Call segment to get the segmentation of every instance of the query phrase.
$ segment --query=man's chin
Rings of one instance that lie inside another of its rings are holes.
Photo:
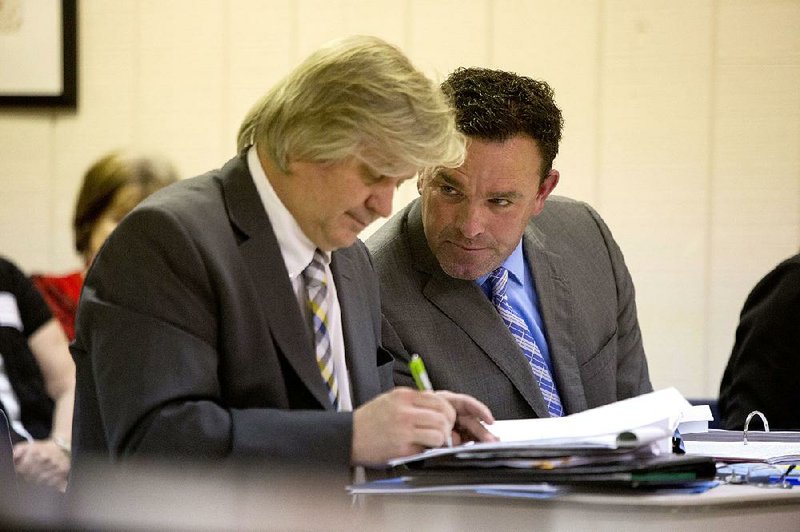
[[[447,275],[454,278],[471,281],[475,280],[486,273],[490,270],[483,271],[484,269],[476,265],[466,264],[462,262],[454,261],[440,262],[440,265]]]
[[[334,250],[349,247],[353,245],[356,241],[358,237],[358,232],[346,232],[336,236],[333,240]]]

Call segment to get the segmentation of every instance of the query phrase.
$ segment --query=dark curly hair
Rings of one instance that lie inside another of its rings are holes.
[[[456,109],[457,128],[469,137],[492,141],[504,141],[518,134],[525,134],[537,141],[543,159],[542,178],[552,167],[552,162],[558,152],[563,122],[561,110],[555,104],[553,90],[546,82],[504,71],[481,68],[458,68],[442,84],[442,89]]]

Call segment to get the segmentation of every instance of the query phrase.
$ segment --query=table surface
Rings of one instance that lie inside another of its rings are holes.
[[[425,516],[423,530],[513,530],[530,529],[532,521],[537,523],[536,530],[583,530],[648,531],[652,530],[711,531],[751,531],[767,525],[769,531],[800,531],[800,489],[781,489],[742,485],[722,485],[701,494],[655,495],[651,494],[572,493],[546,499],[482,496],[460,494],[368,495],[363,503],[372,517],[379,515],[388,530],[403,528],[396,525],[411,515]]]
[[[768,527],[769,532],[800,531],[800,487],[779,489],[742,485],[720,485],[702,494],[567,493],[545,500],[472,494],[361,495],[355,498],[346,494],[340,478],[330,480],[317,470],[298,472],[298,468],[202,469],[164,466],[156,467],[143,466],[111,471],[101,469],[86,478],[85,488],[72,493],[67,500],[52,506],[40,501],[5,510],[0,496],[0,524],[35,528],[148,529],[235,530],[379,530],[383,531],[458,530],[606,530],[639,532],[662,530],[734,532]]]

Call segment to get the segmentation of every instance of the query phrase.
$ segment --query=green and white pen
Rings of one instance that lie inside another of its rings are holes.
[[[409,363],[409,368],[417,387],[421,391],[434,391],[422,359],[418,354],[413,354]],[[448,447],[453,447],[451,434],[448,433],[446,442]]]

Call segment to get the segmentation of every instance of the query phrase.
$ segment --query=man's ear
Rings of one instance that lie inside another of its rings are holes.
[[[425,181],[429,176],[430,170],[425,169],[418,174],[417,183],[416,182],[418,193],[421,195],[424,187]]]
[[[545,178],[540,182],[535,203],[534,216],[538,215],[543,209],[547,198],[555,188],[559,181],[560,175],[558,171],[554,169],[551,169]]]

